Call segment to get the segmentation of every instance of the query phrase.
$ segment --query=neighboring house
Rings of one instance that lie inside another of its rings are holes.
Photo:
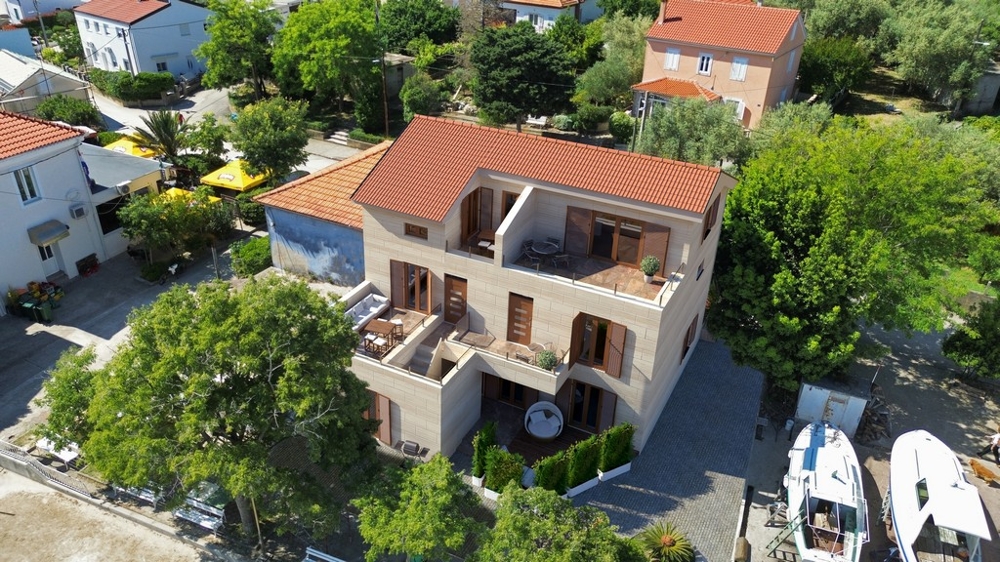
[[[61,272],[70,278],[79,276],[76,262],[94,253],[100,262],[107,258],[101,240],[101,232],[91,198],[91,193],[78,150],[84,135],[72,128],[14,113],[0,111],[0,224],[4,224],[5,242],[0,249],[0,287],[24,287],[28,281],[59,277]]]
[[[172,165],[151,159],[125,154],[85,143],[80,145],[80,154],[85,172],[89,175],[91,197],[100,229],[102,244],[105,254],[109,258],[126,251],[129,242],[122,234],[121,223],[118,218],[117,211],[127,204],[131,197],[160,192],[162,184],[165,180],[173,176]]]
[[[351,370],[367,383],[374,397],[371,415],[382,421],[377,438],[390,445],[409,440],[432,452],[452,453],[481,416],[483,399],[497,399],[525,409],[541,400],[555,402],[569,426],[596,433],[616,423],[631,422],[637,426],[634,445],[642,449],[684,368],[699,337],[713,269],[725,199],[735,180],[718,169],[418,115],[395,141],[354,194],[353,201],[363,208],[365,282],[343,295],[349,312],[358,320],[366,347],[355,354]],[[661,264],[657,280],[647,284],[637,266],[645,255],[658,256]],[[552,372],[531,364],[541,349],[553,350],[560,362]],[[364,322],[384,308],[403,325]],[[375,329],[387,336],[371,338]]]
[[[170,72],[178,79],[197,75],[205,70],[205,61],[196,57],[192,51],[207,40],[206,19],[212,13],[203,7],[181,0],[168,1],[158,0],[91,0],[75,9],[76,19],[88,65],[108,71],[125,71],[135,74],[139,72]]]
[[[33,116],[37,105],[50,96],[60,94],[77,99],[93,102],[89,84],[57,66],[32,58],[25,57],[6,50],[0,50],[0,109]]]
[[[30,31],[26,28],[16,28],[14,29],[0,29],[0,49],[6,50],[26,57],[35,57],[35,49],[31,39]]]
[[[633,117],[642,117],[643,121],[652,114],[656,106],[669,104],[670,100],[678,98],[686,99],[701,98],[708,102],[717,102],[723,99],[720,95],[706,88],[693,80],[684,80],[672,78],[659,78],[647,82],[643,82],[632,87],[634,97],[633,104]]]
[[[48,14],[61,10],[70,10],[79,5],[86,0],[4,0],[4,4],[7,12],[11,19],[11,23],[20,23],[22,20],[37,17],[39,13]]]
[[[603,14],[603,9],[598,7],[595,0],[507,0],[502,3],[502,9],[512,10],[516,13],[515,18],[516,22],[529,21],[540,34],[553,27],[556,20],[561,14],[568,14],[578,21],[585,23],[595,20]]]
[[[416,70],[412,63],[416,57],[393,53],[385,53],[386,93],[389,99],[396,99],[399,95],[406,79],[415,74]]]
[[[256,197],[256,201],[264,205],[271,247],[272,262],[281,270],[324,279],[335,285],[352,287],[362,282],[365,275],[362,227],[362,208],[351,200],[351,196],[363,180],[387,151],[391,143],[385,142],[326,168]]]
[[[724,102],[733,106],[735,116],[745,127],[754,128],[764,111],[794,98],[796,79],[806,33],[799,10],[766,7],[749,0],[671,0],[662,4],[660,14],[648,32],[643,79],[646,84],[662,78],[692,81],[722,97]],[[668,99],[655,93],[656,98]]]

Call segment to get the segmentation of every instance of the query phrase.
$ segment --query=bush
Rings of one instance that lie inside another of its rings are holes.
[[[256,95],[253,86],[248,83],[242,83],[230,89],[228,96],[230,102],[233,107],[239,110],[256,101]]]
[[[265,186],[257,188],[247,192],[240,193],[236,198],[237,207],[242,221],[247,224],[254,225],[259,225],[263,223],[265,219],[264,206],[252,200],[254,196],[270,191],[270,187]]]
[[[405,121],[410,123],[416,114],[428,115],[439,110],[442,97],[442,92],[440,88],[440,84],[432,79],[428,73],[420,71],[405,80],[399,95],[404,107],[403,116]]]
[[[134,76],[125,71],[117,71],[111,72],[93,68],[90,72],[91,83],[100,91],[114,98],[124,101],[135,101],[160,98],[162,93],[174,88],[174,79],[172,74],[168,72],[141,72]]]
[[[66,63],[67,59],[66,55],[61,51],[50,47],[46,47],[41,50],[40,56],[43,60],[57,66],[61,66]]]
[[[126,136],[118,132],[110,131],[103,131],[98,133],[97,138],[97,142],[102,146],[106,146]]]
[[[569,459],[567,487],[572,488],[596,477],[601,453],[601,444],[598,436],[592,436],[587,439],[577,443],[568,451]]]
[[[141,269],[140,276],[145,280],[151,282],[159,281],[162,276],[167,272],[168,264],[161,262],[155,262],[153,263],[144,264]]]
[[[572,116],[559,114],[552,117],[551,123],[554,128],[561,131],[571,131],[574,127],[574,121]]]
[[[523,471],[524,459],[520,454],[514,454],[499,448],[493,448],[488,451],[486,461],[486,484],[490,489],[498,492],[503,490],[510,481],[520,486]]]
[[[233,271],[240,277],[249,277],[266,269],[271,266],[271,253],[268,235],[263,237],[255,237],[245,241],[241,240],[233,243],[230,247]]]
[[[370,134],[359,128],[356,128],[349,132],[348,137],[355,140],[372,144],[376,144],[380,143],[384,140],[382,136],[373,134]]]
[[[631,141],[637,120],[625,112],[615,112],[611,114],[609,122],[609,129],[614,138],[617,143],[627,144]]]
[[[535,472],[535,485],[541,488],[553,491],[557,494],[561,495],[565,493],[567,488],[568,458],[565,451],[560,451],[553,455],[540,459],[536,462],[533,468]]]
[[[609,121],[610,117],[615,110],[609,106],[598,106],[587,103],[584,103],[578,107],[575,120],[575,127],[578,132],[591,132],[596,130],[599,124]]]
[[[65,27],[72,26],[76,26],[76,21],[74,13],[71,11],[60,11],[56,13],[55,18],[56,24]]]
[[[59,94],[48,98],[37,105],[36,116],[42,119],[65,122],[74,125],[83,125],[97,128],[102,125],[101,115],[97,108],[87,101],[69,97]]]
[[[636,539],[650,560],[657,560],[663,562],[694,562],[695,556],[693,547],[689,540],[671,524],[664,521],[659,521],[644,529],[637,535]]]
[[[549,350],[542,350],[536,356],[536,365],[544,370],[551,371],[558,363],[558,359],[555,353]]]
[[[635,427],[631,424],[626,422],[608,429],[602,435],[599,467],[602,473],[621,466],[631,461],[633,452],[632,443]]]
[[[490,420],[477,432],[473,439],[472,473],[474,477],[481,478],[485,475],[487,454],[489,450],[497,446],[496,431],[496,422]]]

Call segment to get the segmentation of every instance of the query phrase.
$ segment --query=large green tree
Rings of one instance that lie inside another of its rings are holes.
[[[1000,339],[1000,300],[991,299],[977,305],[965,323],[956,327],[956,331],[944,340],[942,350],[945,356],[953,360],[969,372],[987,378],[1000,378],[1000,348],[997,344]]]
[[[253,87],[257,101],[264,97],[266,80],[272,76],[271,55],[271,41],[281,17],[272,9],[269,0],[208,0],[208,8],[212,13],[208,18],[207,34],[210,38],[195,49],[195,55],[206,59],[207,70],[202,80],[207,87],[220,88],[249,81]]]
[[[837,117],[817,134],[808,127],[797,128],[773,142],[745,167],[739,186],[729,195],[718,255],[708,327],[730,345],[735,359],[763,371],[775,385],[794,390],[800,382],[843,373],[858,352],[861,323],[879,323],[891,329],[924,330],[941,327],[945,313],[942,305],[943,265],[961,260],[982,236],[982,227],[996,218],[996,207],[983,201],[982,161],[977,155],[956,155],[943,143],[916,133],[913,124],[901,123],[872,126]]]
[[[288,462],[288,457],[303,455],[321,468],[360,471],[373,458],[375,421],[364,419],[370,400],[364,383],[348,370],[358,339],[348,319],[305,284],[272,277],[258,281],[250,280],[240,291],[223,282],[201,284],[195,289],[178,285],[129,316],[129,335],[104,367],[63,360],[45,384],[52,415],[45,431],[71,437],[80,444],[86,460],[111,482],[129,486],[152,486],[182,494],[210,478],[236,498],[245,529],[253,528],[252,499],[260,512],[285,520],[333,513],[329,488],[319,484],[306,462]],[[69,391],[77,386],[93,394],[86,406]],[[286,451],[280,459],[272,457],[278,448]],[[73,425],[79,416],[87,422]],[[295,511],[279,507],[295,505]],[[80,371],[93,368],[88,376]]]
[[[501,495],[496,513],[496,524],[484,537],[482,546],[472,558],[477,562],[496,562],[514,560],[521,562],[642,562],[646,560],[638,546],[628,539],[618,536],[605,513],[591,506],[576,508],[571,501],[559,497],[555,492],[540,488],[522,489],[512,482]]]
[[[654,18],[658,15],[661,3],[656,0],[597,0],[597,6],[603,9],[606,14],[615,14],[630,17],[640,16],[644,18]]]
[[[631,87],[642,80],[646,43],[645,37],[652,23],[652,19],[643,16],[629,17],[621,15],[613,15],[605,21],[602,27],[604,46],[601,53],[603,58],[595,63],[578,78],[576,94],[573,99],[577,104],[588,103],[600,105],[610,105],[620,110],[629,106],[632,101]]]
[[[323,0],[303,4],[299,10],[291,15],[276,39],[273,58],[276,76],[284,94],[297,96],[318,97],[317,104],[329,100],[343,101],[343,97],[353,93],[352,80],[363,75],[367,82],[379,81],[379,74],[371,72],[378,69],[377,61],[382,55],[375,30],[374,3],[366,0]]]
[[[128,203],[117,211],[125,237],[133,242],[145,245],[151,258],[154,251],[193,251],[203,248],[207,241],[227,235],[232,227],[232,215],[227,206],[219,201],[210,202],[211,190],[203,185],[188,198],[157,194],[131,198]]]
[[[304,149],[308,142],[305,120],[307,104],[301,101],[289,101],[281,97],[277,97],[258,103],[249,105],[241,111],[232,127],[232,141],[234,148],[242,152],[248,174],[256,175],[263,173],[274,179],[282,178],[307,159],[307,154]]]
[[[545,32],[550,38],[561,45],[569,56],[577,73],[582,72],[594,64],[598,60],[603,47],[603,25],[606,20],[602,18],[584,25],[569,13],[562,13],[556,19],[554,25]]]
[[[445,44],[456,40],[458,34],[460,14],[459,9],[439,0],[387,0],[380,7],[380,23],[385,42],[386,49],[391,52],[402,52],[412,40],[423,36],[436,44]]]
[[[175,161],[182,148],[186,147],[190,128],[189,124],[180,120],[179,113],[169,110],[152,111],[147,115],[140,117],[145,127],[137,127],[134,134],[129,137],[133,142],[151,149],[159,157],[169,162]]]
[[[408,472],[397,489],[388,490],[354,501],[360,509],[360,533],[370,547],[366,555],[367,562],[374,562],[383,554],[405,554],[409,557],[422,556],[435,560],[445,560],[449,552],[460,550],[469,538],[482,532],[484,527],[469,515],[480,505],[479,499],[453,470],[451,462],[445,457],[437,453],[428,463],[418,465]]]
[[[805,91],[810,91],[827,101],[832,100],[837,93],[845,92],[865,84],[872,72],[873,61],[867,49],[858,40],[851,38],[821,38],[809,38],[805,44],[799,69],[800,85]]]
[[[750,148],[742,127],[735,119],[732,106],[721,103],[710,103],[700,98],[688,99],[674,99],[668,106],[656,106],[642,127],[637,148],[639,152],[671,159],[706,165],[719,165],[721,161],[728,161],[739,166],[747,156]]]
[[[562,47],[546,35],[537,33],[527,20],[510,27],[492,27],[483,29],[475,38],[471,51],[471,61],[477,73],[474,89],[474,99],[486,121],[497,124],[515,122],[518,130],[528,114],[540,115],[556,113],[568,107],[573,85],[572,63]]]

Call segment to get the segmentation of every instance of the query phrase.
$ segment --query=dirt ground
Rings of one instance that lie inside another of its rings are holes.
[[[71,562],[178,562],[211,560],[203,551],[154,531],[16,474],[0,469],[0,559],[11,562],[25,562],[45,560],[61,560]]]

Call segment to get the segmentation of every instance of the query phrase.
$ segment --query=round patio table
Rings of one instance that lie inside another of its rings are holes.
[[[559,247],[555,243],[549,242],[540,242],[534,242],[532,246],[532,250],[539,254],[544,255],[551,255],[556,253],[559,251]]]

